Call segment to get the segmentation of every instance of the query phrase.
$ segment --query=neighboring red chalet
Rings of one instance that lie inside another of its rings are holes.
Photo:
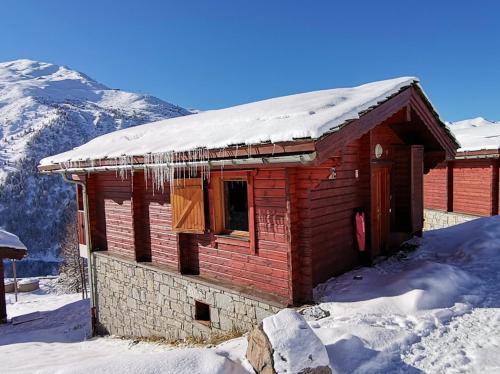
[[[57,172],[80,184],[79,194],[82,245],[91,244],[91,251],[103,251],[107,254],[177,273],[192,275],[211,283],[228,285],[248,294],[257,292],[286,306],[312,301],[313,287],[364,262],[388,253],[413,235],[420,235],[423,225],[423,175],[439,163],[453,158],[458,145],[436,113],[414,78],[401,78],[348,89],[330,90],[281,98],[167,120],[108,134],[70,152],[43,160],[39,168],[43,172]],[[354,215],[363,211],[366,219],[366,254],[361,256],[356,239]],[[281,124],[295,133],[291,139],[274,141],[273,134]],[[212,136],[230,138],[228,146],[214,148]],[[90,241],[84,236],[85,220],[83,213],[87,199]],[[141,142],[139,152],[131,145],[148,137],[140,131],[155,133],[150,143]],[[173,143],[173,152],[160,154],[158,146]],[[290,101],[298,103],[297,113],[282,110]],[[195,140],[206,147],[197,153],[188,148]],[[218,126],[231,126],[231,116],[235,117],[233,130],[218,131]],[[309,131],[308,121],[321,121],[321,126]],[[238,118],[256,111],[254,121]],[[331,102],[315,104],[318,96],[327,100],[330,94]],[[267,117],[260,111],[263,106],[274,112]],[[274,122],[266,128],[262,125],[268,118]],[[205,121],[211,123],[211,131],[203,128]],[[184,147],[178,137],[188,138]],[[244,141],[235,140],[241,132]]]
[[[472,215],[483,216],[499,215],[499,171],[500,145],[497,140],[500,135],[500,123],[492,122],[480,117],[450,124],[450,128],[455,134],[461,145],[454,159],[445,161],[439,164],[424,177],[424,207],[428,209]]]

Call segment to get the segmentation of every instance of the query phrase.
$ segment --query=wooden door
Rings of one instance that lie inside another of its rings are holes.
[[[389,239],[390,223],[390,176],[389,167],[376,166],[372,168],[372,211],[371,228],[372,232],[371,253],[372,258],[379,256],[386,251]]]

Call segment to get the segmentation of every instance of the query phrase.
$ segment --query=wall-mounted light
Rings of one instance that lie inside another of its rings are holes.
[[[357,169],[355,169],[355,178],[358,179],[359,179],[359,170]]]

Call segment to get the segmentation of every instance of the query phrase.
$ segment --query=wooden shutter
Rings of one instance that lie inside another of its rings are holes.
[[[224,229],[224,207],[223,186],[223,182],[220,176],[214,176],[216,175],[210,177],[210,185],[209,189],[210,197],[210,211],[211,217],[212,231],[217,234],[222,232]]]
[[[172,227],[173,231],[182,232],[204,233],[205,227],[204,198],[202,180],[199,178],[176,180],[174,187],[171,192],[172,220]]]
[[[412,232],[415,233],[421,231],[423,227],[423,175],[424,167],[423,162],[424,150],[422,145],[412,145],[411,148],[411,208],[412,228]]]

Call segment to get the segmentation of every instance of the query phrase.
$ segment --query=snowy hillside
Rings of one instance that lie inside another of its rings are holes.
[[[450,129],[461,145],[460,151],[468,151],[492,149],[500,149],[500,122],[488,120],[482,117],[478,117],[476,118],[455,122],[451,122],[447,124]]]
[[[31,259],[36,258],[55,261],[58,251],[58,244],[66,222],[72,213],[66,208],[73,203],[73,187],[63,183],[59,177],[38,175],[36,167],[43,157],[71,149],[97,136],[113,131],[153,121],[189,114],[185,109],[162,101],[154,97],[111,89],[81,73],[62,66],[28,60],[0,63],[0,227],[17,234],[28,247]],[[46,264],[33,262],[30,266],[33,274],[47,272]]]

